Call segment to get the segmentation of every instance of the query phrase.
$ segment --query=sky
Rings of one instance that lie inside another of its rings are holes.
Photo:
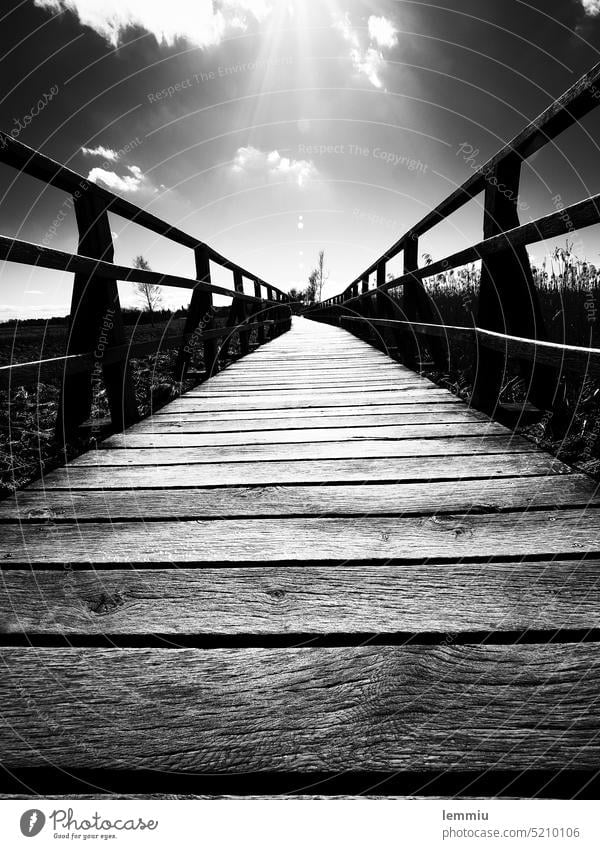
[[[160,0],[9,0],[0,9],[0,129],[188,232],[281,289],[303,288],[323,249],[327,276],[323,297],[339,293],[395,241],[600,59],[600,0],[371,0]],[[521,222],[552,212],[557,194],[567,204],[600,192],[600,109],[523,166]],[[72,252],[78,247],[75,219],[69,196],[0,164],[0,233]],[[67,314],[72,275],[0,263],[0,319]],[[111,214],[117,262],[129,265],[141,253],[157,271],[194,276],[192,253]],[[482,238],[482,209],[479,197],[421,241],[420,252],[438,258]],[[600,265],[599,228],[589,228],[573,237],[578,255]],[[165,306],[187,304],[189,292],[166,290]],[[138,299],[132,284],[120,284],[124,306],[134,306]],[[215,282],[231,286],[231,273],[213,267]],[[539,263],[553,245],[539,245],[531,253]]]

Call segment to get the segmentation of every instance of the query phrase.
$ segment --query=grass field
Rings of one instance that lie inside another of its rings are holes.
[[[54,438],[61,381],[58,374],[56,378],[43,383],[22,386],[16,385],[9,391],[0,391],[0,497],[6,496],[39,476],[41,471],[53,468],[94,445],[95,437],[84,432],[67,446],[66,453]],[[21,324],[0,327],[0,365],[28,362],[64,355],[67,333],[67,322],[58,325],[47,323],[36,325]],[[179,394],[181,387],[173,378],[177,350],[163,350],[157,354],[132,360],[132,372],[140,414],[143,418],[163,406]],[[165,335],[176,335],[183,332],[184,318],[164,322],[125,327],[132,342],[143,342]],[[91,421],[98,422],[106,419],[109,414],[105,390],[101,388],[94,396]],[[234,335],[226,362],[239,356],[239,337]],[[192,366],[199,371],[204,370],[201,344]],[[194,381],[187,381],[183,389],[191,388]],[[216,324],[223,325],[224,316],[219,316]]]

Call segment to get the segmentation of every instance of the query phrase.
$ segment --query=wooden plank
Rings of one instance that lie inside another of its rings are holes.
[[[316,390],[339,390],[352,389],[365,390],[371,387],[390,389],[399,386],[418,383],[414,378],[410,381],[403,379],[380,377],[374,377],[373,379],[349,380],[341,378],[333,378],[325,380],[311,379],[308,376],[300,379],[282,379],[278,382],[261,383],[251,376],[238,378],[234,381],[221,382],[217,381],[206,381],[206,390],[221,392],[239,392],[242,388],[245,393],[258,391],[270,393],[278,393],[282,391],[304,389],[308,388]]]
[[[344,516],[401,515],[513,511],[546,508],[588,507],[600,505],[600,490],[585,475],[572,475],[523,478],[501,478],[486,480],[484,487],[479,480],[446,481],[394,484],[327,485],[301,486],[210,487],[199,489],[145,489],[115,490],[108,495],[102,491],[26,490],[0,502],[0,520],[122,520],[187,519],[237,517],[272,518],[279,516]]]
[[[275,418],[272,410],[236,411],[238,410],[208,411],[202,406],[174,412],[169,405],[157,411],[152,418],[138,424],[139,429],[149,422],[158,424],[165,422],[209,422],[214,424],[216,429],[222,423],[228,428],[243,428],[245,423],[252,422],[254,427],[255,422],[266,422],[269,427],[274,428],[281,422],[285,428],[289,427],[288,420],[316,419],[326,422],[325,426],[335,420],[352,419],[362,422],[367,418],[386,416],[389,423],[411,420],[418,421],[437,415],[449,416],[460,415],[468,416],[470,420],[488,420],[484,414],[469,409],[459,398],[449,397],[430,403],[368,405],[341,407],[327,407],[278,409]]]
[[[360,392],[384,390],[388,391],[398,388],[415,387],[419,388],[432,385],[429,381],[421,380],[415,376],[409,379],[405,378],[381,378],[354,380],[332,379],[328,381],[320,382],[307,377],[300,380],[295,379],[286,382],[263,384],[253,381],[252,376],[225,383],[217,380],[208,381],[202,385],[202,390],[195,390],[185,394],[189,397],[212,397],[216,395],[232,395],[247,394],[259,392],[266,394],[276,394],[292,392],[307,391],[318,393],[343,392]]]
[[[473,564],[351,566],[343,563],[334,569],[321,566],[213,569],[156,569],[149,572],[130,570],[80,571],[6,571],[0,593],[0,634],[132,635],[137,634],[186,635],[369,634],[434,634],[600,628],[600,561],[560,562],[549,560],[540,562],[481,563]]]
[[[247,390],[242,380],[237,387],[223,387],[215,385],[208,385],[205,389],[203,384],[198,388],[188,392],[182,397],[195,399],[220,397],[253,398],[258,395],[270,399],[282,397],[289,399],[297,396],[301,399],[308,395],[312,397],[327,396],[371,396],[376,399],[381,393],[390,394],[397,392],[404,394],[413,391],[421,393],[441,389],[429,381],[416,379],[411,380],[391,381],[345,385],[338,388],[312,386],[308,384],[297,385],[288,390],[260,388],[256,390]],[[447,390],[440,390],[444,393],[448,394]]]
[[[312,429],[349,428],[361,425],[365,427],[390,426],[407,428],[418,425],[426,437],[430,428],[446,424],[487,424],[483,414],[479,418],[471,411],[462,409],[457,405],[451,405],[447,411],[441,405],[440,412],[418,413],[414,412],[407,415],[390,413],[316,416],[298,414],[298,416],[280,416],[274,421],[272,417],[237,419],[220,418],[213,420],[200,414],[168,415],[154,416],[129,429],[128,434],[155,433],[214,433],[233,432],[237,433],[266,430],[282,430],[304,428]],[[289,414],[294,411],[281,411]]]
[[[403,376],[412,376],[414,372],[385,355],[379,355],[373,360],[370,354],[361,353],[358,359],[360,363],[360,369],[354,368],[355,360],[354,356],[349,367],[346,359],[333,361],[319,360],[321,366],[317,374],[325,376],[345,372],[347,376],[361,377],[363,372],[370,375],[375,373],[396,374]],[[269,373],[269,363],[261,362],[260,358],[254,356],[256,352],[241,360],[235,361],[221,374],[221,379],[232,376],[243,371],[251,371],[261,377],[268,378],[278,377],[280,373],[284,374],[311,373],[316,376],[311,368],[312,360],[308,362],[299,355],[292,357],[288,355],[279,364],[276,375]]]
[[[70,468],[83,467],[161,466],[216,463],[298,461],[304,460],[361,458],[434,457],[519,454],[540,451],[533,443],[520,437],[502,435],[402,440],[377,440],[361,439],[343,442],[302,442],[274,444],[248,444],[202,447],[144,447],[106,448],[86,453],[70,462]]]
[[[387,357],[375,363],[364,362],[362,357],[360,371],[356,371],[342,362],[336,365],[322,362],[316,374],[314,367],[303,362],[289,359],[277,366],[276,372],[266,364],[262,366],[256,363],[251,353],[247,358],[233,363],[226,367],[222,373],[212,380],[222,381],[226,378],[234,380],[239,376],[253,374],[257,379],[270,380],[277,379],[281,376],[317,376],[325,378],[331,376],[350,375],[371,377],[381,375],[398,375],[402,377],[415,376],[415,372],[405,368]]]
[[[326,398],[333,395],[355,396],[356,395],[374,397],[381,392],[434,390],[439,387],[425,381],[383,380],[372,382],[318,386],[306,381],[300,384],[296,383],[286,386],[276,386],[264,387],[253,385],[247,387],[243,382],[237,386],[208,386],[188,392],[184,397],[197,399],[202,398],[212,399],[217,398],[255,398],[259,396],[267,398],[281,397],[286,399],[300,394],[308,394],[316,398]]]
[[[563,463],[543,453],[434,457],[271,462],[219,463],[212,464],[130,467],[94,467],[70,466],[53,471],[31,484],[30,488],[89,489],[172,488],[214,486],[245,486],[289,484],[341,483],[385,481],[391,483],[404,481],[453,480],[458,483],[468,479],[490,479],[498,477],[519,477],[552,474],[568,474],[571,470]]]
[[[535,511],[530,513],[476,514],[421,517],[309,518],[167,522],[135,523],[31,524],[24,535],[20,524],[5,524],[0,542],[0,559],[11,564],[51,565],[76,564],[159,564],[170,563],[211,564],[325,561],[339,563],[348,560],[393,560],[422,562],[435,557],[446,561],[551,556],[580,557],[600,553],[600,511],[575,509],[560,511]]]
[[[283,409],[332,407],[386,405],[396,403],[431,403],[438,399],[447,402],[449,394],[445,389],[423,388],[367,393],[344,393],[324,395],[296,394],[285,397],[279,394],[250,396],[236,396],[231,399],[207,398],[196,398],[185,395],[170,404],[169,410],[175,412],[198,409],[208,412],[215,411],[234,410],[238,412],[260,409],[278,410]]]
[[[600,752],[600,718],[596,700],[600,682],[600,663],[596,644],[496,646],[382,646],[345,648],[227,649],[1,649],[3,672],[0,688],[3,710],[0,738],[4,768],[46,767],[49,762],[57,769],[147,769],[228,774],[262,772],[442,770],[560,768],[596,769]]]
[[[114,435],[98,445],[99,451],[111,448],[176,448],[268,444],[362,441],[382,441],[416,439],[422,442],[426,439],[475,436],[511,435],[508,429],[496,423],[480,422],[467,422],[450,424],[412,425],[341,427],[282,430],[261,430],[258,434],[250,432],[206,433],[188,433],[182,432],[166,433],[130,432]]]

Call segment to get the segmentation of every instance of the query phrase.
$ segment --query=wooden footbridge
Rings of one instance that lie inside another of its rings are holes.
[[[3,792],[80,793],[337,793],[569,795],[596,788],[600,759],[600,503],[595,484],[494,419],[506,363],[517,359],[530,384],[530,401],[549,411],[562,372],[599,372],[600,351],[545,342],[524,245],[600,221],[598,196],[527,225],[515,219],[521,161],[594,107],[600,70],[595,69],[363,274],[343,294],[292,319],[288,297],[191,238],[105,191],[90,185],[75,198],[81,236],[77,256],[3,238],[2,259],[73,271],[75,278],[70,345],[64,359],[7,368],[1,379],[14,385],[60,367],[64,372],[61,435],[87,419],[95,352],[90,345],[107,305],[116,314],[111,345],[100,362],[113,416],[113,434],[92,451],[47,474],[0,505],[2,578],[0,597],[0,753]],[[118,318],[116,279],[185,286],[194,292],[183,337],[161,343],[180,346],[177,373],[183,377],[200,341],[208,379],[141,422],[137,418],[127,363],[142,351],[128,348]],[[439,268],[418,269],[418,236],[485,189],[485,241],[446,260],[445,269],[479,257],[483,262],[479,322],[474,327],[450,328],[436,323],[422,281]],[[107,212],[123,215],[196,251],[197,281],[113,265]],[[470,339],[480,366],[471,406],[414,372],[426,357],[443,367],[453,334]],[[2,160],[74,194],[82,178],[5,136]],[[233,298],[227,326],[216,327],[210,307],[213,292]],[[244,356],[219,372],[219,358],[232,334],[241,334]],[[209,275],[214,261],[232,270],[234,289],[214,286]],[[404,250],[405,276],[388,282],[385,263]],[[514,187],[510,201],[498,186]]]

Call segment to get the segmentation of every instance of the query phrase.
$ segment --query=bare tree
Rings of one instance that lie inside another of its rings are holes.
[[[321,301],[322,299],[322,295],[323,285],[328,276],[324,271],[324,252],[322,249],[319,253],[318,276],[318,300]]]
[[[316,269],[310,273],[307,288],[305,291],[305,300],[308,305],[314,304],[317,297],[318,289],[319,271]]]
[[[136,286],[139,296],[142,301],[145,310],[149,312],[151,316],[151,322],[154,327],[154,314],[157,309],[162,303],[162,291],[160,286],[156,284],[144,282],[138,282]],[[149,263],[142,255],[138,255],[134,260],[132,267],[146,271],[151,270]]]

